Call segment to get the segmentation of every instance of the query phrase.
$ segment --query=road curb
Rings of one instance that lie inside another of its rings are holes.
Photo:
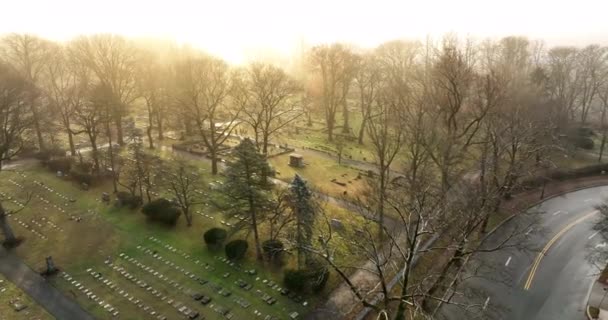
[[[608,186],[608,180],[607,182],[603,182],[587,186],[581,187],[580,187],[566,191],[560,192],[556,194],[548,196],[544,198],[534,202],[530,205],[525,208],[527,209],[518,210],[519,212],[523,211],[528,210],[543,203],[544,202],[552,199],[558,197],[562,196],[566,194],[583,190],[588,189],[605,186]]]

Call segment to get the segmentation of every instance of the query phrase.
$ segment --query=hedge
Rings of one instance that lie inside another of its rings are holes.
[[[212,228],[210,229],[204,233],[204,240],[207,245],[210,249],[219,249],[227,237],[227,231],[223,229],[219,228]]]
[[[242,259],[245,255],[247,251],[248,247],[248,244],[246,240],[239,239],[228,242],[225,247],[225,253],[228,259],[233,260],[238,260]]]
[[[116,194],[117,202],[117,206],[122,207],[127,207],[131,209],[135,209],[136,208],[142,204],[142,199],[140,196],[134,195],[128,192],[121,191]]]

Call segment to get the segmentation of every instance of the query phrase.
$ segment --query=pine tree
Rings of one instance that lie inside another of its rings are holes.
[[[312,192],[305,181],[300,176],[296,174],[290,186],[291,200],[296,219],[296,242],[298,250],[298,268],[302,269],[308,259],[308,251],[303,248],[312,246],[313,228],[316,210]]]
[[[227,177],[224,189],[225,194],[230,197],[236,207],[249,214],[249,221],[254,234],[257,258],[262,261],[263,257],[258,231],[258,225],[260,210],[268,204],[269,198],[268,191],[273,187],[268,179],[271,171],[265,156],[259,153],[254,143],[249,139],[243,139],[239,145],[235,147],[232,154],[236,160],[228,164],[225,172]]]

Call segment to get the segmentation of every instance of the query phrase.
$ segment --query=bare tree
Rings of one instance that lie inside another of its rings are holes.
[[[225,62],[216,58],[206,56],[188,57],[177,66],[178,70],[177,74],[179,87],[178,100],[190,111],[190,115],[195,121],[198,131],[202,138],[212,163],[212,174],[218,174],[218,155],[223,145],[237,124],[240,111],[230,99],[233,92],[233,75]]]
[[[137,83],[138,95],[144,98],[145,102],[148,119],[148,123],[146,133],[148,138],[149,148],[154,148],[154,138],[152,132],[156,127],[158,140],[164,140],[163,129],[163,125],[165,121],[167,107],[169,103],[170,86],[169,83],[170,75],[168,66],[164,65],[152,52],[148,52],[140,62],[137,71]]]
[[[294,121],[301,116],[302,112],[298,107],[297,95],[300,91],[300,86],[280,68],[268,64],[252,63],[246,71],[245,79],[242,79],[235,95],[242,107],[243,120],[249,124],[253,130],[256,144],[263,154],[268,155],[268,145],[272,137],[277,132]]]
[[[137,97],[137,93],[135,81],[138,56],[138,51],[132,43],[120,36],[114,35],[92,35],[94,36],[81,37],[73,41],[70,46],[72,56],[82,65],[86,66],[97,78],[97,80],[109,89],[115,98],[115,102],[112,106],[112,115],[116,130],[118,143],[124,145],[122,122],[123,118],[127,113],[129,107]]]
[[[380,66],[375,55],[371,54],[367,54],[361,57],[355,78],[356,87],[357,87],[359,95],[359,109],[361,116],[361,123],[358,134],[358,143],[363,144],[367,123],[371,115],[372,106],[378,93],[381,76]]]
[[[0,171],[2,168],[2,162],[9,160],[20,152],[23,146],[26,132],[31,126],[33,121],[33,117],[28,106],[31,101],[31,96],[35,94],[35,90],[29,82],[22,77],[13,69],[10,66],[0,63]]]
[[[98,93],[95,92],[104,90],[100,87],[96,86],[92,88],[87,88],[87,97],[85,101],[75,106],[74,114],[75,116],[75,124],[79,126],[80,130],[72,132],[75,134],[85,133],[90,140],[92,157],[94,164],[94,173],[100,173],[100,164],[98,143],[98,139],[100,135],[104,130],[103,126],[105,117],[104,110],[96,102]],[[102,92],[101,95],[106,94]]]
[[[481,125],[481,121],[486,115],[487,109],[467,108],[468,99],[470,99],[474,78],[475,51],[473,45],[468,42],[462,47],[455,39],[448,37],[444,41],[437,58],[431,69],[429,82],[426,86],[433,101],[434,110],[428,114],[437,125],[430,127],[426,144],[429,155],[440,171],[441,186],[445,194],[450,187],[453,178],[460,179],[462,164],[469,148]]]
[[[346,100],[351,83],[354,77],[354,66],[356,66],[355,57],[351,51],[341,44],[332,44],[331,46],[325,45],[314,47],[310,53],[309,59],[309,63],[316,77],[315,80],[319,88],[318,97],[324,113],[328,137],[329,142],[333,140],[333,135],[336,124],[336,115],[339,107],[343,106],[343,112],[347,119],[348,115],[347,104]]]
[[[580,115],[581,125],[585,125],[587,121],[588,115],[597,94],[602,83],[605,81],[607,64],[606,48],[603,48],[597,45],[590,45],[580,50],[577,56],[577,65],[578,73],[580,73],[580,94],[577,100],[577,110],[580,110]]]
[[[183,160],[178,160],[176,166],[167,182],[170,190],[175,201],[182,211],[186,218],[188,227],[192,226],[193,218],[193,213],[192,206],[202,203],[199,195],[196,191],[201,185],[201,180],[199,175],[195,172],[195,168]]]
[[[562,127],[566,124],[568,120],[575,119],[576,102],[580,94],[580,88],[581,74],[577,72],[576,64],[578,55],[578,49],[571,47],[556,47],[549,50],[547,57],[548,79],[548,88],[551,98],[557,102],[558,106],[558,110],[560,118],[558,124]]]
[[[86,80],[83,80],[83,74],[77,65],[70,59],[67,48],[56,45],[49,48],[50,52],[48,62],[45,66],[44,88],[52,110],[56,111],[60,115],[60,119],[68,138],[70,152],[72,156],[76,156],[76,152],[73,135],[72,123],[76,107],[83,103],[86,93]]]
[[[27,34],[10,34],[2,39],[0,47],[4,59],[13,66],[22,77],[33,87],[40,88],[42,75],[46,63],[48,63],[50,42],[35,36]],[[44,114],[40,109],[40,105],[43,101],[40,97],[39,91],[31,90],[28,99],[28,105],[31,110],[33,123],[40,150],[45,149],[45,143],[43,138],[42,119]]]

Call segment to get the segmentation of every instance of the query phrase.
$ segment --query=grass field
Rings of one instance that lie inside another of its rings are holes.
[[[18,202],[24,202],[26,192],[34,192],[34,196],[26,209],[10,217],[10,221],[17,234],[27,239],[16,252],[31,266],[36,269],[43,268],[45,256],[52,255],[57,265],[72,278],[69,282],[61,276],[53,280],[54,284],[75,299],[99,318],[109,318],[110,314],[104,307],[108,304],[120,313],[121,319],[139,319],[149,314],[151,310],[144,311],[145,307],[154,308],[157,314],[163,314],[170,318],[180,317],[179,309],[165,302],[172,299],[204,314],[207,319],[224,319],[218,311],[230,310],[236,319],[248,319],[255,310],[262,314],[285,318],[292,312],[305,313],[308,308],[294,302],[277,292],[280,283],[280,274],[273,273],[252,263],[243,263],[242,270],[257,269],[257,276],[251,276],[217,259],[224,253],[211,253],[203,246],[202,233],[208,228],[218,224],[212,219],[195,216],[195,225],[189,228],[181,220],[174,230],[148,223],[141,213],[115,208],[97,200],[103,190],[107,190],[109,186],[99,186],[85,192],[78,189],[72,182],[64,181],[37,167],[22,173],[1,172],[2,180],[12,182],[0,185],[0,190]],[[139,249],[138,246],[156,250],[181,268],[209,282],[202,286],[183,271],[161,263],[157,258]],[[167,281],[156,279],[154,274],[120,257],[121,252],[179,284],[179,290]],[[143,288],[129,280],[105,262],[107,260],[124,269],[139,279],[150,284],[153,289]],[[202,293],[212,298],[212,302],[205,307],[190,297],[191,293]],[[112,288],[91,276],[90,271],[101,272],[105,279],[111,280],[120,290]],[[141,308],[118,293],[121,289],[142,302]],[[253,285],[250,292],[239,288],[235,283],[239,278]],[[269,305],[260,298],[264,293],[277,299],[274,305]],[[218,295],[214,286],[220,287],[232,293],[229,297]],[[166,249],[165,245],[187,254],[189,258]],[[97,302],[88,298],[85,289],[97,296]],[[246,308],[239,305],[236,299],[252,304]],[[275,288],[262,283],[271,281],[278,284]],[[152,289],[160,292],[165,298],[151,294]],[[15,208],[19,205],[11,201],[6,207]],[[162,245],[151,240],[150,236],[154,236]],[[211,267],[204,269],[203,263],[208,263]]]
[[[219,210],[207,204],[196,207],[193,227],[187,227],[182,216],[176,227],[169,228],[148,222],[140,212],[119,208],[101,201],[101,192],[111,192],[111,184],[107,182],[92,186],[88,191],[81,190],[77,184],[65,178],[59,178],[36,164],[21,171],[0,171],[0,180],[8,182],[0,184],[0,192],[11,199],[4,202],[8,210],[20,208],[26,202],[27,194],[34,195],[24,210],[10,216],[9,220],[16,234],[25,238],[25,242],[15,250],[32,269],[44,269],[44,257],[51,255],[63,273],[52,280],[53,285],[77,301],[98,318],[109,319],[116,311],[121,319],[155,318],[162,314],[170,319],[183,318],[183,307],[200,312],[207,319],[224,319],[231,315],[236,319],[264,318],[268,316],[284,320],[293,312],[304,314],[323,301],[323,296],[341,281],[333,275],[325,291],[313,297],[288,297],[281,294],[283,268],[260,264],[254,260],[254,247],[250,240],[248,256],[239,265],[223,261],[224,252],[211,252],[203,245],[202,234],[209,228],[222,225],[221,220],[230,221]],[[331,204],[325,204],[328,217],[343,220],[347,233],[363,221],[362,217]],[[338,262],[345,264],[355,263],[358,258],[341,253],[346,240],[338,236],[334,238]],[[205,184],[221,177],[210,175],[207,162],[198,161],[197,165]],[[211,302],[205,306],[191,297],[197,292],[211,298]],[[237,285],[239,279],[254,287],[245,291]],[[286,267],[294,266],[295,255],[288,255]],[[322,183],[311,173],[311,183]],[[271,305],[262,299],[275,298],[275,303]],[[244,237],[245,232],[235,234],[232,239]],[[245,270],[256,270],[256,275],[246,274]],[[320,220],[318,229],[325,228],[324,222]],[[169,151],[165,149],[158,154],[163,155]],[[356,190],[349,183],[348,190]]]

